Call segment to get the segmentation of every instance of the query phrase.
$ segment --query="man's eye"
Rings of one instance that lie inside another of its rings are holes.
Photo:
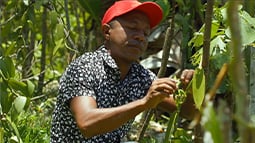
[[[129,29],[134,30],[138,29],[135,27],[137,26],[132,25],[131,26],[130,24]]]
[[[147,37],[149,37],[149,32],[144,32],[144,35]]]

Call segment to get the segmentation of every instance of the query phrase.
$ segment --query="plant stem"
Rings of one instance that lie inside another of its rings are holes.
[[[178,108],[172,115],[168,122],[168,124],[164,140],[164,143],[169,143],[169,139],[171,135],[172,134],[173,134],[176,129],[176,122],[178,118],[180,112],[180,108]]]
[[[47,38],[47,8],[45,7],[43,7],[42,22],[42,45],[41,54],[40,65],[41,65],[39,78],[38,82],[38,86],[37,95],[41,95],[44,85],[45,68],[46,64],[46,54]]]
[[[231,72],[233,88],[233,92],[235,96],[235,100],[236,108],[235,116],[245,123],[249,123],[248,106],[248,92],[247,85],[244,68],[243,58],[241,50],[242,48],[242,38],[241,33],[239,16],[238,12],[238,8],[241,1],[239,0],[229,0],[229,6],[227,10],[227,14],[229,22],[230,29],[231,35],[231,41],[232,41],[231,45],[233,53],[233,59],[231,63]],[[252,135],[247,126],[248,125],[241,125],[239,121],[238,125],[238,130],[240,138],[242,143],[251,143],[252,141],[251,142]]]
[[[217,75],[216,79],[213,86],[209,91],[209,93],[208,93],[210,97],[209,96],[209,100],[215,99],[214,98],[216,94],[217,89],[219,88],[222,82],[222,81],[227,73],[228,68],[228,64],[225,63],[220,70],[220,71]]]
[[[205,21],[205,27],[204,34],[203,45],[202,66],[203,70],[204,68],[205,74],[205,79],[206,77],[205,81],[208,81],[209,69],[209,65],[210,49],[211,33],[212,18],[213,10],[214,0],[208,0],[206,8]],[[207,85],[209,84],[205,84],[206,89],[206,91],[208,87]]]

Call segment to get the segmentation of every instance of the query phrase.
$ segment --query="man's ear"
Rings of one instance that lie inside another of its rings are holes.
[[[108,24],[104,24],[102,27],[102,31],[104,36],[106,40],[109,40],[110,32],[111,26]]]

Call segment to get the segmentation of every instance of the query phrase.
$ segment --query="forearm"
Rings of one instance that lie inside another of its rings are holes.
[[[125,123],[136,116],[136,115],[140,113],[146,109],[146,107],[143,101],[144,100],[138,100],[118,107],[110,108],[96,108],[92,109],[85,114],[83,116],[79,127],[84,136],[89,138],[90,137],[112,131],[118,128]]]

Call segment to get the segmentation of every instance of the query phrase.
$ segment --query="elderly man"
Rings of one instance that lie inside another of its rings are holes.
[[[147,2],[141,3],[135,0],[122,0],[114,3],[106,12],[102,20],[102,30],[105,42],[99,49],[94,52],[86,53],[75,60],[68,66],[60,81],[59,94],[52,120],[51,139],[52,143],[66,142],[102,143],[118,143],[128,132],[135,116],[146,110],[160,106],[170,112],[174,111],[176,107],[172,96],[169,96],[177,89],[175,81],[168,78],[163,78],[157,79],[153,73],[146,69],[137,62],[139,58],[146,49],[148,43],[147,38],[150,34],[150,30],[158,24],[162,18],[162,10],[155,2]],[[183,81],[187,83],[191,80],[193,74],[193,70],[185,70],[182,75]],[[186,108],[184,113],[189,112],[190,108]],[[193,106],[192,103],[186,105],[189,107]]]

